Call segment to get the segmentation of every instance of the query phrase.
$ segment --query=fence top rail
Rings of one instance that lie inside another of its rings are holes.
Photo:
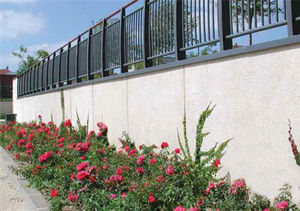
[[[62,46],[58,48],[58,49],[54,51],[50,54],[42,59],[42,60],[35,64],[34,64],[26,70],[18,74],[17,77],[21,76],[22,75],[26,72],[30,70],[33,66],[38,65],[44,60],[48,58],[49,56],[49,58],[55,53],[59,51],[63,48],[67,46],[71,43],[77,40],[78,38],[87,33],[91,30],[102,24],[105,21],[103,20],[107,20],[111,18],[117,14],[121,12],[122,9],[125,9],[129,7],[139,1],[140,0],[131,0],[130,2],[123,6],[122,7],[122,8],[117,10],[109,15],[103,19],[86,30],[78,35]]]

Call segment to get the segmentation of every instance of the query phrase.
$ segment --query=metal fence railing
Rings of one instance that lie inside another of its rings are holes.
[[[76,37],[41,61],[18,75],[18,88],[17,92],[19,97],[35,93],[42,93],[46,91],[80,83],[89,80],[106,77],[117,74],[122,74],[135,69],[147,68],[170,62],[187,59],[196,51],[205,47],[206,52],[198,55],[205,55],[208,49],[213,49],[213,53],[221,53],[240,46],[234,44],[235,39],[243,38],[249,46],[254,44],[254,35],[284,26],[287,33],[287,38],[300,34],[300,0],[144,0],[141,5],[136,5],[137,0],[133,1]]]

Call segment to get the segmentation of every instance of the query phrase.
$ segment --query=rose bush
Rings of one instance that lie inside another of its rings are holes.
[[[205,152],[201,151],[202,138],[206,135],[202,131],[205,120],[213,110],[208,107],[201,115],[197,129],[195,160],[190,154],[185,136],[185,146],[179,141],[181,147],[170,152],[168,142],[163,141],[160,147],[142,145],[137,147],[126,134],[121,141],[122,147],[118,149],[109,143],[107,137],[108,127],[103,123],[97,123],[99,131],[87,131],[86,127],[79,125],[79,129],[75,130],[70,120],[65,121],[59,127],[52,122],[45,123],[41,121],[37,123],[10,123],[1,127],[0,134],[0,144],[21,163],[18,172],[30,181],[30,185],[42,191],[50,202],[52,210],[60,210],[65,206],[72,206],[84,210],[188,210],[192,211],[201,210],[227,210],[274,209],[286,210],[295,207],[290,200],[283,197],[272,207],[267,203],[259,203],[249,198],[249,190],[244,179],[235,180],[232,184],[224,179],[218,179],[214,177],[220,168],[223,151],[228,141]]]

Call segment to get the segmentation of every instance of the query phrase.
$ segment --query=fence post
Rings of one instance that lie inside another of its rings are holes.
[[[174,3],[175,3],[174,8],[174,32],[175,48],[175,52],[176,60],[181,60],[186,58],[186,54],[185,51],[183,51],[180,49],[184,47],[183,38],[184,40],[183,21],[183,15],[184,1],[182,0],[175,0]]]
[[[50,56],[48,56],[47,59],[47,69],[46,82],[45,81],[46,85],[46,89],[49,89],[51,87],[48,87],[49,79],[49,70],[50,72],[49,68],[50,60]]]
[[[29,71],[26,71],[24,74],[25,85],[24,89],[25,88],[24,90],[26,90],[26,93],[24,94],[29,94],[30,93],[30,89],[28,89],[28,88],[30,84]],[[32,94],[34,91],[34,89],[32,89]],[[33,71],[33,69],[30,70]]]
[[[287,11],[285,11],[287,15],[288,33],[289,36],[291,36],[295,35],[300,34],[300,20],[296,21],[297,16],[299,19],[300,17],[300,1],[298,0],[287,0]]]
[[[25,72],[22,77],[22,95],[25,95]]]
[[[53,59],[52,57],[53,61],[52,60],[53,63],[51,73],[51,87],[54,88],[54,72],[55,62],[56,52],[53,53]]]
[[[152,60],[148,60],[150,47],[150,42],[149,31],[150,33],[149,26],[150,26],[149,23],[150,17],[149,8],[149,4],[150,0],[144,0],[144,15],[143,19],[144,23],[143,33],[144,31],[143,53],[144,59],[143,57],[144,63],[144,68],[150,67],[153,65]]]
[[[36,84],[36,92],[39,92],[39,64],[40,63],[36,64],[36,79],[37,77]]]
[[[33,67],[33,76],[34,80],[33,89],[34,94],[36,91],[37,86],[36,88],[37,81],[37,76],[36,71],[37,73],[36,66],[35,64]]]
[[[121,73],[128,72],[128,66],[124,66],[125,62],[125,25],[124,16],[126,15],[125,8],[122,7],[121,11],[120,24],[120,65]]]
[[[67,52],[67,56],[66,63],[67,61],[66,66],[66,81],[67,85],[70,84],[69,77],[69,63],[70,53],[71,43],[68,43]]]
[[[81,36],[78,36],[77,39],[76,54],[76,64],[75,73],[76,79],[76,83],[79,83],[80,81],[79,77],[78,79],[79,73],[79,45],[81,40]]]
[[[42,68],[41,72],[42,70],[41,75],[41,90],[39,91],[43,91],[44,77],[44,64],[45,60],[43,59],[41,62],[42,67],[41,70]]]
[[[25,80],[26,79],[25,76],[26,76],[25,73],[27,72],[24,72],[22,78],[22,94],[25,95],[26,93],[26,88],[25,90],[26,85]]]
[[[101,61],[102,65],[102,77],[108,76],[107,75],[107,73],[105,71],[105,31],[106,31],[105,29],[107,20],[105,18],[103,21],[102,37],[102,57],[101,59],[102,63]]]
[[[91,75],[91,43],[92,29],[89,29],[88,35],[87,46],[87,80],[91,80],[93,79],[93,75]]]
[[[31,72],[32,72],[31,69],[28,69],[29,77],[28,75],[29,79],[29,93],[33,92],[32,91],[31,86],[32,81]]]
[[[63,48],[60,49],[59,61],[58,76],[58,86],[59,88],[62,84],[61,83],[61,58],[62,56]]]
[[[218,3],[218,14],[219,12],[218,21],[218,28],[220,43],[220,50],[223,51],[228,49],[232,49],[232,38],[226,38],[227,35],[230,35],[230,4],[229,0],[219,0]]]

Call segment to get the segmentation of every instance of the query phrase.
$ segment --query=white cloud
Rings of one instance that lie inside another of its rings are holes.
[[[45,27],[45,23],[44,16],[40,14],[38,15],[32,15],[31,13],[21,12],[17,12],[13,10],[4,10],[0,11],[0,39],[13,39],[23,35],[30,35],[35,34],[39,32]]]
[[[33,55],[36,51],[41,49],[44,50],[45,50],[50,54],[54,51],[56,50],[65,44],[67,42],[61,42],[57,43],[53,43],[51,44],[47,43],[34,45],[27,47],[27,50],[28,54]]]
[[[47,43],[34,45],[28,46],[27,49],[28,54],[34,56],[34,54],[37,50],[41,49],[45,50],[50,54],[57,49],[62,46],[67,42],[58,42],[60,43],[55,43],[49,44]],[[14,56],[10,53],[11,54],[1,54],[0,57],[0,69],[4,68],[9,65],[9,69],[12,71],[16,71],[18,67],[18,64],[20,61],[21,60]],[[18,50],[17,48],[16,51]]]

